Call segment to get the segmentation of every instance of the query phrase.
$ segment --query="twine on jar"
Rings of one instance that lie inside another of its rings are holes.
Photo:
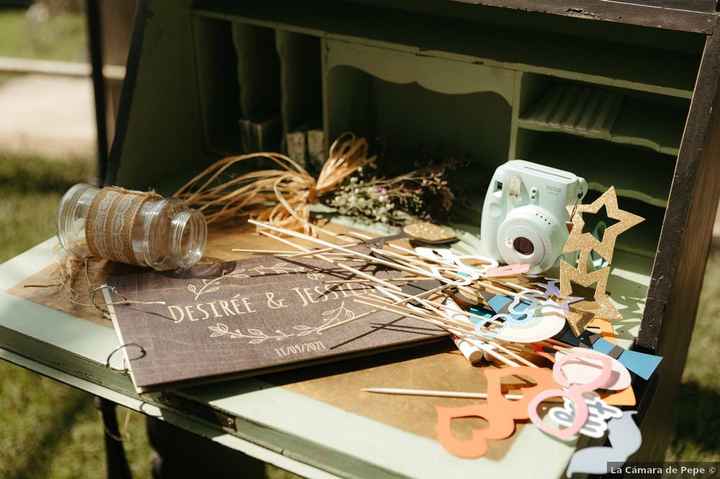
[[[317,179],[291,158],[278,153],[256,153],[228,157],[215,162],[179,189],[173,196],[183,201],[187,206],[203,212],[208,223],[225,221],[245,216],[278,226],[313,233],[316,227],[310,223],[310,205],[323,195],[336,189],[348,176],[374,161],[374,157],[368,158],[368,142],[347,132],[340,136],[330,147],[329,156]],[[260,158],[269,159],[281,168],[255,171],[217,183],[218,178],[227,173],[230,168],[243,162]]]
[[[93,256],[123,263],[138,265],[142,264],[135,256],[132,244],[133,234],[138,216],[142,207],[147,201],[161,199],[161,196],[153,192],[140,192],[117,187],[108,187],[100,190],[91,203],[86,222],[85,236],[88,247]]]

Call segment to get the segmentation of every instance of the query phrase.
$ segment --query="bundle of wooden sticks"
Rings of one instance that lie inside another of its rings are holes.
[[[250,220],[260,234],[289,246],[288,250],[232,250],[241,253],[268,254],[293,258],[310,257],[322,260],[349,273],[349,278],[341,281],[372,284],[376,292],[353,299],[359,303],[373,306],[374,310],[332,326],[339,327],[352,321],[358,321],[378,311],[385,311],[431,324],[448,332],[462,350],[469,348],[489,360],[513,367],[522,366],[536,367],[539,363],[553,358],[554,352],[573,346],[553,338],[566,327],[566,317],[572,303],[584,298],[564,298],[560,296],[556,280],[526,275],[527,267],[523,265],[500,266],[496,261],[479,256],[458,255],[445,245],[439,246],[438,241],[449,243],[456,239],[451,233],[430,235],[433,239],[414,236],[412,227],[401,234],[378,238],[352,231],[340,234],[318,227],[318,235],[314,236],[265,222]],[[381,278],[357,266],[362,262],[395,271],[397,275]],[[423,288],[422,293],[411,295],[403,291],[402,286],[422,282],[428,285],[429,279],[435,286]],[[403,240],[418,242],[430,241],[423,247],[409,247]]]
[[[265,222],[250,220],[260,234],[289,246],[289,250],[235,250],[247,253],[272,254],[290,258],[310,257],[324,261],[349,274],[340,281],[367,283],[374,292],[352,299],[374,309],[328,326],[335,328],[382,311],[396,314],[400,318],[410,318],[445,330],[469,362],[487,361],[502,367],[480,369],[487,382],[487,392],[394,388],[365,388],[368,393],[479,399],[483,404],[458,407],[436,406],[438,440],[450,453],[463,458],[477,458],[486,454],[490,442],[510,437],[516,429],[515,422],[529,420],[544,433],[565,440],[577,435],[600,437],[617,424],[590,410],[598,406],[612,412],[612,418],[628,417],[633,412],[623,412],[614,405],[634,406],[636,402],[630,372],[648,380],[663,358],[622,348],[603,338],[615,335],[612,323],[616,310],[605,293],[607,278],[588,297],[566,294],[570,282],[586,284],[585,276],[595,275],[587,270],[587,247],[579,256],[577,272],[561,261],[558,279],[529,274],[529,265],[501,265],[491,258],[462,253],[451,245],[456,238],[450,229],[428,224],[406,226],[401,233],[383,237],[374,237],[351,231],[339,234],[317,226],[315,237]],[[450,424],[455,418],[476,417],[486,420],[488,427],[474,429],[470,439],[459,439],[452,433]],[[502,377],[514,376],[530,386],[506,394],[502,389]],[[368,265],[391,270],[395,274],[378,276],[369,272]],[[550,401],[557,403],[543,419],[538,410]],[[601,425],[599,433],[585,425]],[[578,236],[583,228],[573,225]],[[601,273],[610,273],[607,266]]]

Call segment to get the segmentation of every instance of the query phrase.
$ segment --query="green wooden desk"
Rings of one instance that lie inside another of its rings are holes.
[[[112,327],[75,317],[19,297],[7,291],[55,261],[58,245],[52,238],[0,266],[0,356],[5,360],[147,415],[158,418],[269,463],[307,477],[470,477],[484,475],[503,477],[560,477],[575,447],[549,438],[532,426],[525,426],[493,457],[476,460],[463,460],[450,455],[428,434],[416,434],[369,413],[360,407],[369,395],[360,391],[360,386],[383,385],[388,377],[381,371],[394,366],[366,360],[352,360],[346,364],[359,367],[345,371],[343,362],[334,367],[322,366],[314,383],[302,369],[295,373],[284,373],[280,381],[277,377],[237,380],[198,387],[176,393],[138,396],[134,391],[129,376],[123,372],[121,354],[112,355],[109,369],[105,365],[109,354],[120,345]],[[630,343],[639,323],[649,278],[630,270],[616,269],[609,282],[619,299],[627,298],[626,304],[616,303],[625,314],[623,330],[628,332],[622,344]],[[427,360],[417,348],[408,352],[388,353],[387,361],[409,361],[403,372],[418,378],[413,387],[433,387],[433,375],[423,377],[421,369]],[[437,362],[452,362],[461,388],[483,389],[481,384],[468,385],[479,372],[456,355],[446,354]],[[418,398],[376,397],[381,403],[402,409],[416,407]],[[321,388],[349,387],[345,398],[337,399]],[[635,266],[640,271],[647,267],[647,259],[637,256]],[[432,420],[435,411],[426,409],[419,421]],[[453,388],[453,378],[442,378],[445,382],[435,388]],[[447,399],[439,403],[453,405],[458,400]],[[324,373],[333,373],[332,379],[323,378]]]

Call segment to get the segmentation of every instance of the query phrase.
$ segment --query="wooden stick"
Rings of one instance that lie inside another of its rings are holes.
[[[250,249],[238,248],[234,248],[230,250],[233,252],[249,253],[260,254],[282,254],[295,253],[292,251],[282,250],[260,249]]]
[[[368,305],[391,312],[439,326],[447,331],[452,333],[459,337],[475,336],[475,340],[482,343],[489,344],[486,340],[466,331],[462,331],[444,322],[444,316],[441,321],[438,319],[425,317],[403,311],[397,311],[382,305],[377,304],[370,302],[364,301],[358,298],[353,298],[355,302]],[[484,351],[506,365],[513,367],[519,367],[519,364],[500,355],[488,348],[487,349],[483,348]]]
[[[324,327],[319,328],[318,331],[325,331],[333,328],[339,326],[355,321],[379,312],[379,309],[376,309],[363,313],[351,319],[344,320],[340,322]],[[395,302],[393,305],[399,305],[414,299],[418,299],[425,296],[429,296],[438,292],[439,292],[448,287],[447,285],[442,285],[427,291],[424,291],[414,296],[409,297]]]
[[[351,272],[356,275],[363,277],[369,280],[383,285],[393,290],[401,291],[401,288],[395,285],[385,281],[372,275],[343,264],[322,254],[317,254],[316,257]],[[307,250],[307,249],[288,240],[264,231],[259,233],[294,247],[300,250]]]
[[[463,334],[467,332],[462,332],[458,329],[448,324],[444,320],[445,318],[440,319],[435,317],[411,310],[392,307],[383,302],[373,301],[362,298],[353,298],[354,301],[363,304],[396,314],[426,322],[433,324],[451,332],[457,332]]]
[[[372,299],[371,294],[363,298],[353,298],[354,301],[359,303],[364,304],[400,315],[431,323],[461,338],[470,338],[488,344],[488,338],[475,332],[473,328],[465,329],[467,325],[460,325],[448,319],[445,315],[435,313],[435,315],[426,311],[417,311],[389,304],[383,300]]]
[[[499,287],[493,284],[489,281],[481,281],[477,284],[491,291],[496,292],[503,295],[515,296],[517,294],[512,291],[507,290]]]
[[[423,260],[448,266],[448,262],[444,260],[431,257],[427,257],[420,254],[416,251],[412,249],[406,248],[402,246],[394,244],[388,241],[386,243],[388,247],[401,251],[407,254],[415,256],[420,258]],[[352,231],[348,231],[347,234],[366,241],[377,239],[370,236],[360,233]]]
[[[437,277],[433,276],[431,272],[426,270],[417,269],[413,267],[408,267],[379,258],[364,254],[360,252],[354,251],[342,246],[333,244],[326,241],[287,229],[274,226],[270,224],[249,219],[248,222],[257,226],[269,229],[293,237],[313,242],[320,245],[360,257],[370,262],[384,265],[392,268],[425,276],[445,282],[450,282],[441,276]]]
[[[332,248],[326,247],[328,248],[323,248],[310,250],[307,252],[294,253],[290,256],[294,258],[296,257],[300,257],[309,256],[320,253],[327,253],[331,251],[334,251],[334,248]],[[347,246],[355,246],[360,244],[362,243],[355,243],[346,245]]]
[[[460,324],[447,318],[443,313],[436,311],[441,319],[431,318],[444,324],[437,325],[452,331],[455,335],[472,343],[482,343],[479,347],[497,359],[507,364],[511,364],[507,360],[487,349],[481,346],[489,347],[492,346],[496,348],[500,351],[511,357],[518,362],[527,366],[537,368],[538,366],[516,353],[510,350],[499,343],[478,335],[473,334],[465,330],[454,328],[456,327],[449,328],[448,325],[453,325],[460,326]],[[370,293],[369,297],[382,300],[383,299],[371,294]],[[398,311],[392,311],[398,314],[408,314]],[[424,299],[415,298],[422,302],[426,302]],[[416,316],[412,316],[416,319],[423,320]],[[405,298],[409,301],[414,298]],[[380,308],[379,304],[374,306]],[[468,336],[475,336],[469,339]],[[518,364],[511,362],[516,366]]]
[[[458,309],[457,311],[453,311],[453,314],[457,314],[464,315],[468,321],[468,325],[474,328],[471,322],[469,322],[469,317],[477,318],[487,323],[502,325],[503,323],[500,321],[487,319],[481,316],[471,312]],[[441,315],[445,316],[445,312],[433,303],[426,300],[419,299],[419,301],[437,313]],[[405,296],[408,294],[401,291],[393,294]],[[457,322],[448,318],[446,318],[449,320]]]
[[[394,252],[378,248],[370,248],[372,252],[381,255],[386,255],[397,259],[406,263],[411,263],[422,266],[427,266],[427,262],[421,261],[411,258],[406,255],[402,255]],[[456,271],[460,269],[456,266],[445,263],[441,263],[444,268],[448,270],[452,270]],[[428,260],[431,258],[425,258],[417,254],[413,256],[418,256],[424,260]]]
[[[461,398],[470,399],[487,399],[487,393],[468,392],[435,390],[396,388],[380,388],[374,387],[372,388],[363,388],[362,391],[370,393],[394,395],[403,395],[429,397]],[[521,394],[507,393],[502,396],[509,400],[521,400],[524,396]],[[562,402],[562,398],[553,397],[543,402],[551,402],[553,403]]]
[[[485,338],[480,337],[470,339],[471,343],[479,342],[486,346],[493,346],[502,352],[511,357],[518,362],[527,366],[536,368],[538,366],[511,350],[499,343]],[[429,307],[441,317],[441,322],[459,327],[467,327],[469,326],[446,317],[442,311],[430,302],[420,298],[406,298],[407,301],[416,300]],[[467,336],[468,332],[461,329],[457,329],[455,334],[460,337]],[[369,293],[368,297],[381,301],[385,299]],[[480,348],[497,358],[500,359],[500,355],[496,355],[484,348]],[[408,296],[403,291],[396,294]],[[400,311],[396,314],[403,314]],[[475,329],[471,327],[473,333]]]
[[[324,282],[325,284],[348,283],[370,283],[371,281],[364,279],[353,279],[349,280],[325,280]],[[402,282],[410,282],[427,279],[423,277],[398,277],[396,278],[386,278],[385,281]],[[445,287],[451,287],[448,285],[442,285]]]
[[[334,238],[342,241],[348,243],[354,243],[346,246],[351,246],[356,245],[361,243],[356,241],[358,238],[355,232],[349,230],[347,231],[341,231],[340,233],[336,233],[330,230],[324,229],[323,228],[322,232]],[[367,239],[373,239],[369,236],[365,235],[360,235],[360,240]],[[355,240],[347,238],[344,236],[356,236]]]
[[[546,340],[541,342],[542,343],[556,350],[556,351],[560,350],[560,351],[571,348],[572,347],[560,341],[558,341],[552,338],[550,338]]]
[[[447,317],[441,312],[433,310],[429,311],[425,309],[418,310],[408,306],[393,305],[388,298],[369,293],[364,297],[375,301],[384,306],[399,308],[403,311],[407,310],[415,314],[419,314],[431,318],[435,319],[462,329],[464,328],[474,332],[474,327],[469,323],[460,322]],[[424,300],[416,298],[417,301],[422,303]],[[407,298],[411,301],[413,299]]]
[[[464,323],[445,316],[443,312],[433,307],[429,308],[439,317],[443,317],[442,321],[455,326],[461,329],[467,329],[474,332],[474,326],[468,322]],[[376,295],[372,294],[368,294],[367,297],[371,298],[378,301],[382,303],[389,304],[386,299]],[[421,304],[426,304],[427,302],[420,298],[417,298],[417,301],[423,303]],[[409,301],[413,299],[408,298]],[[427,314],[431,317],[433,315]]]
[[[487,399],[487,394],[483,393],[436,390],[416,389],[394,388],[363,388],[362,391],[366,392],[379,394],[402,395],[420,396],[429,397],[462,398],[471,399]],[[520,400],[523,396],[519,394],[505,394],[504,397],[510,400]]]
[[[299,256],[295,251],[282,250],[260,249],[234,248],[230,251],[235,252],[255,254],[263,254],[276,255],[290,258],[294,258],[300,256],[311,256],[321,251],[312,251],[308,253],[301,253]],[[329,256],[347,257],[348,255],[341,253],[325,253]]]
[[[489,344],[497,348],[497,349],[511,357],[517,361],[529,367],[537,368],[538,366],[515,352],[505,347],[500,343],[495,341],[485,340],[484,342]]]

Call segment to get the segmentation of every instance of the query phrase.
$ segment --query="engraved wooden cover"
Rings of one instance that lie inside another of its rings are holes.
[[[156,389],[161,386],[200,380],[211,380],[238,374],[248,375],[297,366],[312,361],[325,361],[353,354],[409,345],[438,338],[444,335],[443,331],[429,324],[382,311],[353,321],[355,317],[374,308],[354,301],[376,291],[370,284],[352,282],[331,282],[348,280],[351,274],[319,260],[299,258],[266,257],[201,265],[183,273],[145,271],[108,277],[108,284],[117,289],[105,297],[118,303],[122,297],[134,302],[148,302],[148,304],[117,304],[112,309],[114,323],[123,344],[134,343],[143,347],[144,353],[136,346],[126,348],[135,386],[142,390]],[[428,280],[403,287],[408,294],[415,294],[438,285]],[[355,265],[369,272],[373,271],[373,265]],[[394,273],[377,270],[376,275],[386,277]]]

